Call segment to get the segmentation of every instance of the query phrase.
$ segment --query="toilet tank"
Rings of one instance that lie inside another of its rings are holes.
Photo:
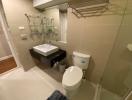
[[[90,58],[90,55],[85,54],[77,52],[73,52],[73,62],[74,66],[78,66],[79,67],[83,70],[87,69],[88,67],[89,62]]]

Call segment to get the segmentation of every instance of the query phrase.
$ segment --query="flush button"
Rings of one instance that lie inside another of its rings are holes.
[[[18,29],[20,30],[24,30],[26,28],[23,26],[19,26]]]

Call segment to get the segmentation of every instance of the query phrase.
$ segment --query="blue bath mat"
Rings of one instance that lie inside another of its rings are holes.
[[[57,91],[54,91],[50,97],[49,96],[47,100],[68,100],[67,97],[63,95],[60,91],[56,90]]]

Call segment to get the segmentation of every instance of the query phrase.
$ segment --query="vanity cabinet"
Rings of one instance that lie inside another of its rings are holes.
[[[43,54],[38,53],[32,49],[30,49],[30,53],[32,57],[38,60],[43,64],[50,65],[48,66],[53,67],[53,65],[57,62],[59,62],[65,58],[66,58],[66,51],[60,49],[56,52],[47,56],[41,55]]]

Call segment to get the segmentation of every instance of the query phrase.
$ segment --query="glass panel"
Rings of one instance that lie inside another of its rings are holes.
[[[105,69],[104,74],[102,78],[101,84],[100,99],[101,100],[125,100],[125,98],[128,94],[129,92],[132,88],[132,52],[127,49],[127,45],[130,44],[132,44],[132,1],[130,0],[126,0],[126,8],[124,9],[125,13],[125,14],[121,16],[123,17],[122,20],[121,25],[119,29],[118,34],[109,59]]]

